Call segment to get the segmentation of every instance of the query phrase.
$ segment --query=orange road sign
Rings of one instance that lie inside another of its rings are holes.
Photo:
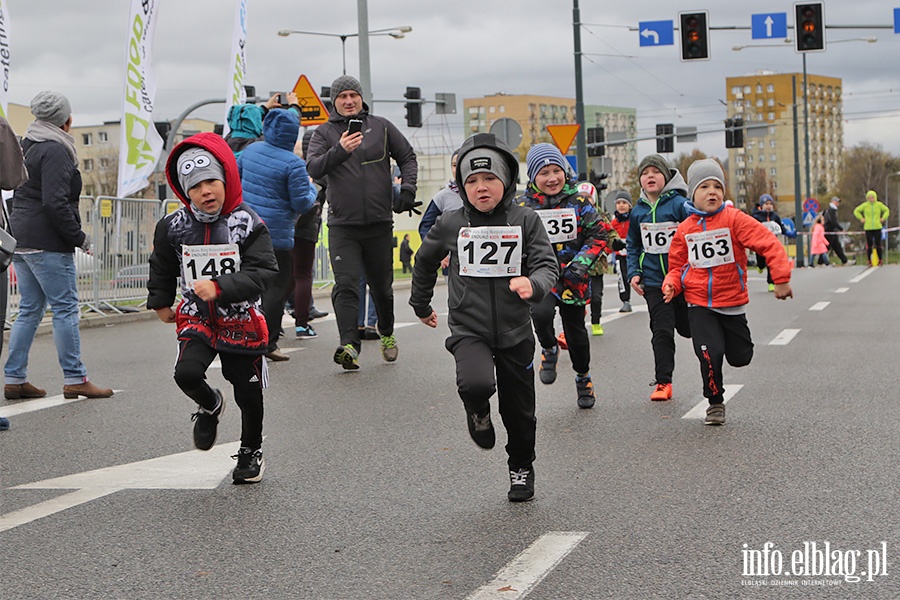
[[[554,125],[546,125],[547,130],[557,147],[563,155],[566,155],[580,128],[580,124],[558,124]]]
[[[300,75],[298,80],[293,89],[297,97],[301,112],[300,119],[300,125],[304,127],[323,124],[328,121],[329,114],[319,96],[313,89],[311,84],[305,75]]]

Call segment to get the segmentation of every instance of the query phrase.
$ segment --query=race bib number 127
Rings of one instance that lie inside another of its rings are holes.
[[[184,274],[186,284],[191,287],[195,281],[216,279],[222,275],[239,272],[241,263],[239,250],[237,244],[215,244],[211,245],[182,245],[182,270]]]
[[[521,275],[522,245],[522,231],[520,226],[507,226],[505,227],[464,227],[460,229],[457,244],[460,275],[474,277],[512,277]]]

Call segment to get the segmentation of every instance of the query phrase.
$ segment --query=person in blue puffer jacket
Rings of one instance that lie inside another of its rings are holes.
[[[293,268],[292,253],[296,219],[315,207],[316,191],[309,178],[304,160],[293,152],[299,133],[299,116],[294,110],[274,109],[268,112],[263,122],[263,141],[252,143],[244,149],[237,161],[243,188],[243,199],[265,222],[270,232],[278,266],[278,275],[264,291],[262,296],[263,308],[267,323],[269,338],[267,356],[270,360],[281,361],[290,359],[277,348],[286,299],[293,288]]]
[[[654,401],[664,401],[672,399],[672,378],[675,354],[675,330],[684,337],[690,337],[687,306],[681,294],[668,303],[664,302],[661,286],[668,271],[668,255],[670,243],[680,222],[687,218],[686,199],[687,185],[678,170],[670,167],[666,160],[658,154],[651,154],[641,160],[637,171],[641,188],[640,197],[632,209],[626,242],[628,279],[633,289],[646,300],[650,317],[651,340],[655,365],[655,379],[650,397]]]

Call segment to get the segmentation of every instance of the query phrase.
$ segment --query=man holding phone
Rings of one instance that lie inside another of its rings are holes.
[[[402,133],[387,119],[370,114],[368,106],[363,102],[361,84],[354,77],[343,75],[332,82],[331,93],[334,109],[327,123],[317,128],[310,142],[307,159],[309,174],[316,179],[327,179],[326,196],[330,255],[335,284],[331,295],[340,337],[340,344],[334,354],[334,361],[345,369],[358,369],[361,346],[357,324],[360,276],[365,274],[376,308],[383,360],[394,363],[398,355],[398,345],[394,334],[393,285],[393,212],[417,211],[422,201],[416,201],[417,162],[414,150]],[[401,192],[394,201],[392,186],[392,158],[400,168],[402,180]]]

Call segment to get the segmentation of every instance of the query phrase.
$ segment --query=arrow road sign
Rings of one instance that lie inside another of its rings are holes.
[[[655,46],[674,45],[674,20],[663,20],[661,21],[648,21],[639,23],[640,46]]]
[[[41,503],[0,516],[0,532],[16,527],[124,489],[215,489],[234,467],[234,461],[229,457],[239,451],[240,441],[216,446],[209,451],[192,451],[45,480],[17,486],[11,489],[65,489],[74,491]]]
[[[893,12],[894,20],[894,34],[900,33],[900,8],[894,8]]]
[[[755,14],[751,16],[751,29],[752,39],[782,39],[787,37],[787,13],[771,13],[767,14]]]

